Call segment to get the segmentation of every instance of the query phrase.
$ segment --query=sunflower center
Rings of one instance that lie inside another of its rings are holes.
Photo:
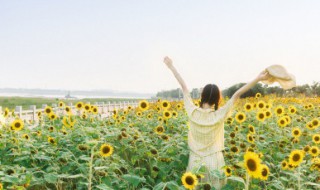
[[[251,171],[256,171],[257,167],[257,165],[255,161],[256,160],[251,159],[250,158],[247,162],[248,169]]]
[[[299,135],[299,131],[297,130],[295,130],[294,133],[295,135]]]
[[[163,105],[163,107],[167,107],[168,105],[168,103],[164,102]]]
[[[148,105],[144,102],[142,102],[141,105],[142,108],[146,108],[147,106]]]
[[[166,117],[169,117],[170,114],[167,112],[165,114]]]
[[[228,167],[226,171],[228,172],[226,173],[231,173],[231,169],[229,168]]]
[[[281,114],[282,112],[281,108],[280,110],[279,108],[277,111],[278,114]]]
[[[187,176],[185,180],[188,185],[193,185],[194,184],[194,180],[191,176]]]
[[[46,113],[50,113],[52,111],[50,109],[46,109]]]
[[[287,163],[285,162],[283,162],[282,165],[284,167],[286,167]]]
[[[285,123],[283,119],[282,121],[281,119],[280,124],[284,124]]]
[[[296,162],[300,160],[300,155],[298,154],[294,154],[292,159],[294,159],[292,160]]]
[[[243,115],[239,115],[238,118],[240,120],[242,120],[244,118]]]
[[[259,116],[260,119],[263,119],[264,118],[264,114],[260,113]]]
[[[103,147],[102,151],[105,155],[106,154],[110,152],[110,148],[108,146],[104,146],[106,147]]]
[[[262,176],[266,177],[268,173],[267,169],[263,168],[262,173],[261,172]]]
[[[318,124],[318,121],[316,120],[315,120],[311,123],[315,126],[319,125]]]
[[[311,151],[314,155],[315,153],[316,155],[317,151],[316,149],[312,149]]]
[[[50,143],[54,144],[54,139],[50,139]]]
[[[15,123],[15,127],[18,128],[22,127],[21,126],[21,124],[19,123]]]
[[[318,137],[317,135],[314,139],[315,141],[319,141],[320,139],[319,135]]]

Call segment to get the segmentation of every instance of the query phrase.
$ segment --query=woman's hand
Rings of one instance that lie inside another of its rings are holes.
[[[271,76],[267,70],[262,71],[260,74],[259,74],[257,78],[259,80],[257,81],[268,80]]]
[[[167,66],[167,67],[171,69],[173,67],[172,60],[167,56],[163,58],[165,59],[163,61]]]

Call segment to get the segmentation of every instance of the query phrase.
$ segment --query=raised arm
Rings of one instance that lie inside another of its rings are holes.
[[[270,77],[269,73],[265,70],[263,71],[253,80],[245,85],[235,92],[235,94],[231,97],[235,99],[235,100],[239,98],[241,98],[239,97],[250,89],[256,84],[259,82],[259,81],[268,79]]]
[[[186,85],[184,81],[173,65],[172,62],[172,60],[168,57],[167,56],[164,58],[164,62],[167,66],[172,72],[179,83],[180,84],[183,91],[183,92],[187,92],[187,93],[189,92]]]

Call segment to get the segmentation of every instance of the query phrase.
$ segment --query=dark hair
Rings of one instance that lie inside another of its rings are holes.
[[[208,103],[211,106],[215,105],[214,106],[215,110],[217,110],[219,106],[219,103],[221,98],[221,94],[219,89],[217,85],[213,84],[207,84],[203,89],[201,95],[200,107],[202,107],[204,103]]]

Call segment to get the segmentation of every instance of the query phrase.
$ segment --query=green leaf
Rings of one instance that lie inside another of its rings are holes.
[[[245,183],[244,179],[239,177],[232,176],[227,178],[229,181],[229,179],[232,180],[239,182],[245,185]]]
[[[9,182],[13,184],[18,184],[19,182],[19,178],[14,176],[7,176],[9,175],[5,176],[3,179],[3,182]]]
[[[60,176],[59,174],[59,178],[64,178],[68,179],[81,178],[79,177],[85,178],[82,174],[70,175],[65,174],[61,174]]]
[[[44,174],[44,178],[46,182],[47,181],[49,183],[56,183],[58,178],[57,174],[54,174],[50,173],[48,174]]]
[[[112,190],[112,188],[111,188],[105,184],[101,184],[95,187],[102,190]]]
[[[316,187],[320,187],[320,184],[318,184],[310,182],[306,182],[306,183],[303,184],[306,185],[311,185]]]
[[[123,178],[135,187],[137,187],[141,182],[145,182],[146,180],[145,178],[141,178],[141,177],[134,175],[126,174],[122,176]]]
[[[171,181],[167,183],[167,187],[171,190],[179,190],[179,186],[176,182],[172,181]]]

